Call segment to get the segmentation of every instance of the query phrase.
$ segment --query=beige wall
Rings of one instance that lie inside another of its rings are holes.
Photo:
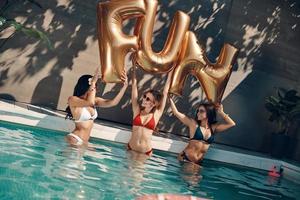
[[[300,42],[300,7],[296,0],[285,1],[259,0],[250,1],[226,0],[215,1],[203,0],[199,1],[189,0],[167,1],[159,1],[160,8],[157,19],[153,48],[158,51],[163,45],[167,35],[170,22],[176,10],[183,10],[191,15],[191,23],[190,28],[206,46],[209,58],[214,62],[224,42],[230,42],[241,49],[237,63],[235,67],[224,96],[224,108],[237,122],[237,127],[217,136],[217,142],[259,151],[268,152],[270,144],[270,133],[273,127],[268,121],[268,114],[264,108],[264,100],[266,96],[275,92],[274,87],[294,88],[300,91],[299,77],[300,73],[299,61],[300,57],[298,50]],[[30,26],[34,26],[47,32],[55,47],[53,51],[47,49],[45,45],[37,42],[18,33],[5,44],[0,50],[0,96],[60,109],[65,109],[68,96],[72,94],[74,85],[80,75],[93,72],[95,67],[99,65],[98,43],[96,35],[96,1],[64,0],[40,1],[44,9],[41,10],[31,5],[24,4],[11,10],[10,15]],[[202,99],[204,95],[195,79],[191,77],[187,81],[183,97],[178,99],[177,104],[180,110],[192,116],[198,102]],[[118,107],[107,109],[100,109],[100,118],[130,124],[132,115],[130,107],[130,87]],[[187,130],[170,113],[170,109],[166,108],[167,112],[162,119],[159,128],[163,131],[186,136]],[[163,87],[164,81],[159,75],[154,76],[139,70],[139,87],[140,91],[150,88],[160,89]],[[120,87],[113,84],[102,85],[99,94],[111,99]],[[299,159],[299,151],[292,150],[293,157]],[[1,38],[1,42],[10,34],[8,30]],[[130,22],[125,29],[128,33],[132,26]]]

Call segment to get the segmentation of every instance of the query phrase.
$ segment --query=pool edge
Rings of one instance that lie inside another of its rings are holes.
[[[74,125],[72,121],[64,119],[62,114],[51,111],[44,108],[40,108],[52,113],[54,115],[50,115],[32,110],[28,108],[39,108],[39,107],[33,105],[27,104],[27,109],[9,102],[1,101],[0,99],[0,121],[8,122],[18,124],[46,129],[67,133],[73,131]],[[205,159],[242,166],[268,171],[274,166],[276,166],[283,169],[283,176],[288,179],[293,181],[300,182],[300,167],[284,161],[266,157],[264,157],[226,150],[215,148],[217,147],[212,146],[205,157]],[[129,139],[131,132],[130,130],[123,130],[116,128],[95,123],[90,137],[121,143],[127,143]],[[153,149],[174,153],[178,153],[183,150],[187,143],[182,141],[154,136],[153,135],[152,140]],[[106,133],[110,134],[102,134]]]

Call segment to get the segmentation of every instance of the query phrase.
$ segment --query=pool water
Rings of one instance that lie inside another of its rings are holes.
[[[124,145],[100,140],[91,140],[89,148],[78,148],[70,147],[64,140],[65,133],[61,133],[0,122],[0,199],[106,199],[134,199],[139,196],[147,194],[168,193],[184,194],[213,199],[296,199],[300,197],[300,186],[288,180],[268,177],[266,172],[251,170],[205,160],[201,168],[188,163],[181,163],[176,160],[176,155],[162,152],[154,151],[154,155],[149,159],[143,155],[127,152]]]

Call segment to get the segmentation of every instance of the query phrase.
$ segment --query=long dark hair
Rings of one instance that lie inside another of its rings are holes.
[[[194,118],[195,120],[198,124],[199,125],[201,124],[201,120],[198,120],[198,111],[201,106],[203,106],[205,108],[208,121],[208,125],[211,131],[211,133],[213,133],[212,126],[213,124],[217,123],[217,117],[216,110],[213,104],[206,102],[201,102],[198,106],[197,110],[196,111],[195,118]]]
[[[89,79],[93,77],[92,75],[82,75],[78,80],[76,85],[75,86],[73,94],[73,96],[75,96],[79,97],[85,94],[88,90],[90,86],[89,81]],[[67,114],[65,118],[68,119],[73,119],[73,115],[72,115],[70,107],[68,106],[66,109]]]
[[[153,96],[155,101],[159,103],[158,104],[152,108],[153,109],[149,112],[154,113],[158,106],[159,108],[161,100],[162,99],[162,95],[159,91],[151,89],[148,90],[147,90],[142,94],[144,95],[148,93],[151,93]],[[142,107],[139,109],[143,110],[144,108]]]

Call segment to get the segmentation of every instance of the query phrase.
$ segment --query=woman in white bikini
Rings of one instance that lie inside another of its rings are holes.
[[[71,133],[67,135],[66,139],[70,144],[77,145],[87,144],[88,140],[89,140],[91,131],[93,126],[93,121],[97,118],[98,114],[95,107],[111,107],[115,106],[119,103],[125,92],[128,85],[127,76],[125,70],[122,76],[123,86],[117,95],[112,100],[104,99],[100,97],[96,97],[96,87],[99,74],[98,67],[94,75],[95,76],[88,75],[84,75],[80,77],[74,89],[73,96],[69,97],[68,100],[67,114],[66,118],[70,119],[74,119],[75,123],[75,130]]]

